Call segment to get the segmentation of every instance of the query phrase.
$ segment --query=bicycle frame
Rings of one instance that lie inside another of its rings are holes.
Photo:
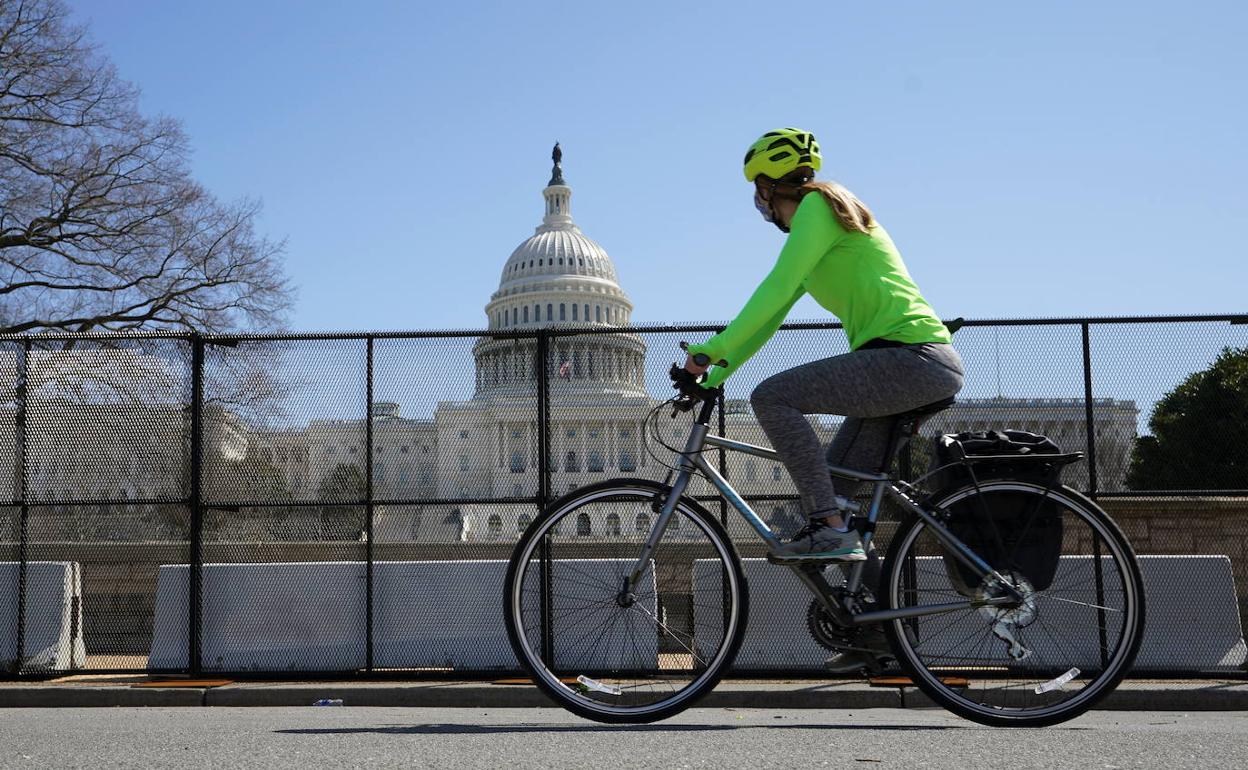
[[[833,562],[806,560],[779,564],[789,567],[819,600],[838,625],[846,628],[901,619],[946,613],[971,608],[1012,604],[1023,600],[1010,583],[959,540],[937,519],[894,485],[889,475],[868,473],[830,465],[829,470],[833,475],[874,484],[866,526],[861,529],[863,550],[869,549],[883,498],[885,493],[928,525],[938,540],[964,565],[975,572],[982,581],[991,578],[1003,595],[961,601],[859,613],[848,612],[839,602],[822,574],[824,567]],[[773,551],[781,544],[776,535],[721,474],[702,457],[701,451],[708,445],[774,460],[781,460],[775,450],[709,434],[709,419],[715,403],[707,400],[694,424],[678,463],[678,473],[634,568],[624,587],[624,594],[631,593],[641,576],[695,470],[701,471]],[[865,562],[859,561],[850,569],[846,585],[850,595],[856,595],[861,587]]]

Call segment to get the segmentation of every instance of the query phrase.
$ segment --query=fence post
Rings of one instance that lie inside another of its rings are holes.
[[[540,513],[548,505],[550,492],[549,445],[550,398],[547,365],[549,358],[550,335],[547,329],[539,329],[537,339],[534,371],[537,377],[539,449],[538,466],[539,488],[536,502]],[[542,625],[542,658],[549,667],[554,665],[552,602],[552,572],[553,564],[549,546],[549,538],[543,538],[539,552],[542,565],[541,609]]]
[[[1089,473],[1089,497],[1096,500],[1098,489],[1094,419],[1090,346],[1090,326],[1088,321],[1081,322],[1084,381],[1086,436],[1086,444]]]
[[[538,454],[539,487],[537,501],[540,511],[550,502],[550,478],[549,455],[550,433],[549,425],[550,415],[550,396],[546,365],[548,360],[550,339],[548,330],[542,328],[538,333],[534,371],[537,376],[538,406]]]
[[[19,558],[17,588],[17,641],[16,654],[12,667],[12,674],[20,674],[25,653],[25,625],[28,560],[28,519],[29,509],[27,505],[28,459],[26,436],[29,352],[31,347],[29,340],[23,340],[17,356],[16,376],[15,455],[16,465],[15,472],[16,490],[15,499],[20,504],[19,535]]]
[[[373,430],[374,374],[374,339],[371,335],[367,338],[366,449],[366,623],[366,670],[372,672],[374,665],[374,610],[373,606],[374,588],[374,499],[373,472],[374,441]]]
[[[202,674],[202,574],[203,554],[202,531],[203,524],[202,497],[202,423],[204,342],[199,332],[191,332],[192,354],[191,454],[190,507],[191,518],[189,579],[188,584],[188,634],[189,646],[188,655],[189,673],[196,676]]]

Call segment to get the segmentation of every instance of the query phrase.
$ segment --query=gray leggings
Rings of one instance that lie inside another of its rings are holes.
[[[898,347],[861,350],[808,363],[779,373],[759,383],[750,396],[756,418],[791,475],[807,516],[823,516],[835,511],[833,482],[827,468],[829,464],[867,472],[880,472],[893,421],[887,417],[955,395],[962,387],[964,371],[961,358],[950,344],[922,343]],[[825,454],[806,416],[810,414],[835,414],[847,417]],[[841,494],[851,497],[860,485],[846,481]]]

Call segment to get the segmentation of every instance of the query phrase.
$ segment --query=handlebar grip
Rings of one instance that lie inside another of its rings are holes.
[[[704,367],[710,365],[711,361],[710,357],[703,353],[697,353],[692,356],[693,362],[699,366],[703,366]],[[680,341],[678,344],[681,349],[687,352],[689,343],[685,341]],[[727,366],[726,362],[721,360],[717,365],[720,366]]]

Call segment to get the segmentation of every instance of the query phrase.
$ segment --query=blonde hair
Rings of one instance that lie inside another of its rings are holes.
[[[840,224],[847,230],[868,234],[870,229],[875,225],[875,218],[869,208],[845,187],[836,182],[815,180],[809,168],[799,168],[779,180],[777,184],[792,186],[795,194],[788,196],[798,199],[811,192],[816,192],[823,196]]]
[[[813,180],[803,185],[800,189],[821,194],[830,207],[841,225],[847,230],[868,234],[870,229],[875,223],[874,217],[870,209],[845,187],[835,182]]]

